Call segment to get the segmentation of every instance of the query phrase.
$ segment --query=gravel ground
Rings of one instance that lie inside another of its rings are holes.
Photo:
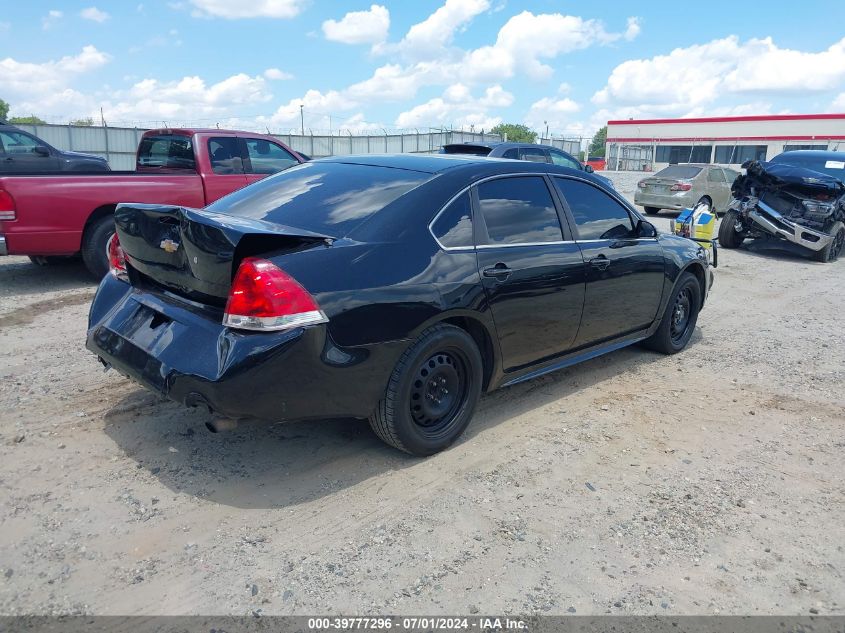
[[[689,350],[669,358],[633,347],[485,397],[468,432],[451,450],[421,461],[382,446],[363,421],[244,425],[230,434],[212,435],[204,431],[205,416],[165,401],[100,366],[83,347],[87,306],[95,289],[79,263],[37,268],[24,258],[0,257],[0,614],[308,614],[312,613],[769,614],[845,613],[845,472],[841,460],[845,445],[845,316],[842,281],[845,264],[819,265],[786,250],[758,247],[721,252],[716,284]],[[629,196],[636,179],[611,174]],[[669,215],[655,221],[665,229]]]

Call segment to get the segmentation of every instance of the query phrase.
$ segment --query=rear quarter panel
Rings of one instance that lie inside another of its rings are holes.
[[[109,174],[97,175],[0,177],[0,187],[10,193],[15,200],[17,220],[10,222],[0,222],[0,232],[6,236],[10,254],[29,255],[69,255],[79,251],[86,222],[94,211],[103,207],[112,207],[121,202],[166,203],[195,207],[204,206],[203,184],[197,174],[139,175],[131,172],[121,173],[113,172]]]

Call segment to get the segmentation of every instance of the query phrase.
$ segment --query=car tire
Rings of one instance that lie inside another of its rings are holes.
[[[684,272],[676,284],[663,315],[659,326],[652,336],[645,340],[644,344],[651,349],[669,355],[674,354],[685,348],[695,328],[699,311],[701,306],[701,288],[697,278],[689,272]]]
[[[718,232],[718,237],[719,243],[722,247],[730,249],[739,248],[745,239],[745,235],[741,232],[737,232],[735,228],[740,219],[739,213],[734,210],[728,210],[725,214],[721,221]]]
[[[824,248],[813,253],[813,258],[817,261],[825,263],[834,262],[845,250],[845,224],[840,221],[836,221],[827,233],[834,235],[834,239]]]
[[[107,253],[107,245],[108,241],[115,231],[114,218],[110,215],[98,220],[88,227],[84,233],[81,251],[84,264],[92,274],[100,281],[109,271],[109,265]]]
[[[370,425],[377,436],[391,446],[415,456],[428,456],[443,450],[453,443],[464,431],[471,420],[481,393],[483,364],[478,347],[472,337],[465,331],[455,326],[440,324],[427,329],[402,355],[390,377],[385,396],[370,419]]]
[[[661,209],[657,207],[647,206],[643,206],[644,210],[646,214],[651,215],[658,215]]]

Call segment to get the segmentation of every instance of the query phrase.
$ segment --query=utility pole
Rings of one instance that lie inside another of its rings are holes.
[[[300,104],[301,125],[301,135],[304,136],[304,104]]]
[[[545,139],[548,139],[549,137],[549,131],[548,122],[546,121],[544,121],[545,126]]]

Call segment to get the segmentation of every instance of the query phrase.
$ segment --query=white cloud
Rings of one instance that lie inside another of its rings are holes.
[[[831,105],[831,110],[841,112],[845,111],[845,92],[842,92],[834,99]]]
[[[266,83],[263,77],[239,73],[210,85],[200,76],[189,76],[173,81],[162,81],[150,78],[135,83],[129,90],[113,94],[115,101],[106,101],[104,108],[107,120],[124,121],[144,121],[163,120],[172,123],[176,121],[201,122],[217,118],[231,117],[235,111],[269,101],[273,97],[266,91]]]
[[[289,73],[283,71],[277,68],[269,68],[264,71],[263,75],[266,79],[273,80],[286,80],[293,79],[293,75]]]
[[[567,97],[545,97],[533,103],[525,117],[526,124],[537,129],[548,126],[551,133],[570,133],[574,122],[571,116],[580,110],[579,104]]]
[[[512,104],[514,97],[497,84],[488,88],[482,98],[474,98],[468,87],[462,84],[453,84],[446,89],[441,97],[433,98],[402,113],[396,118],[396,125],[401,128],[412,128],[435,124],[488,130],[502,121],[501,117],[491,115],[488,110],[497,107],[505,107]]]
[[[195,7],[194,15],[198,17],[218,17],[228,19],[254,18],[262,17],[288,19],[296,16],[301,12],[305,4],[305,0],[251,0],[247,1],[221,0],[190,0],[190,4]]]
[[[693,116],[703,113],[713,113],[720,108],[717,104],[727,98],[756,94],[777,96],[802,95],[811,92],[834,91],[845,79],[845,38],[823,51],[815,53],[779,48],[770,38],[741,41],[735,35],[725,38],[673,50],[667,54],[645,59],[635,59],[624,62],[613,69],[605,87],[594,94],[592,101],[607,111],[625,115],[620,118],[648,116]],[[769,103],[759,102],[726,106],[730,108],[771,107]]]
[[[48,30],[54,26],[64,15],[62,11],[56,10],[50,10],[46,16],[42,17],[41,21],[43,30]]]
[[[330,19],[323,22],[322,29],[326,39],[348,44],[377,44],[386,40],[390,24],[390,17],[388,9],[384,6],[373,4],[368,11],[348,12],[343,18],[338,21]]]
[[[490,8],[489,0],[446,0],[445,4],[439,8],[423,21],[412,26],[398,46],[402,52],[414,58],[426,58],[441,53],[444,47],[451,44],[456,32],[463,28],[476,16]]]
[[[637,17],[629,17],[627,20],[627,27],[625,32],[623,36],[625,40],[630,41],[634,39],[640,34],[641,30],[641,18]]]
[[[84,19],[97,22],[98,23],[103,23],[110,18],[109,14],[100,10],[96,7],[92,6],[84,9],[80,12],[80,16]]]

